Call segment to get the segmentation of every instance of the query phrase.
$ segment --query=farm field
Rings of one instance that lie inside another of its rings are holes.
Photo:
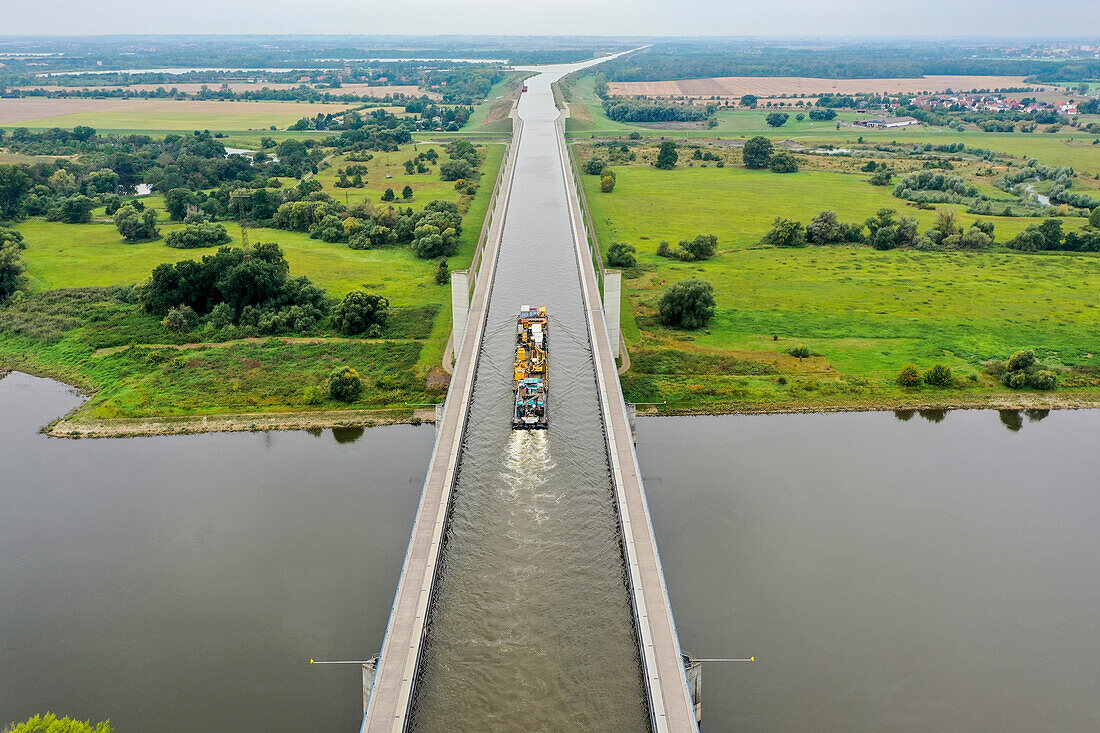
[[[83,124],[97,129],[152,130],[231,129],[266,128],[271,125],[285,127],[304,117],[324,113],[337,113],[352,105],[281,102],[257,102],[119,99],[56,99],[27,97],[23,98],[0,99],[0,125],[41,128],[46,127],[72,127]]]
[[[638,266],[625,272],[623,329],[632,361],[623,383],[628,401],[669,403],[659,409],[669,412],[742,411],[936,405],[1058,404],[1097,401],[1100,377],[1089,369],[1100,349],[1100,309],[1091,295],[1100,285],[1100,258],[1094,255],[1027,255],[1001,249],[983,253],[893,251],[881,252],[865,246],[810,247],[785,251],[756,244],[776,214],[806,221],[824,208],[836,210],[842,220],[861,220],[882,206],[892,206],[928,226],[934,212],[918,211],[851,175],[820,171],[782,175],[728,168],[659,170],[640,166],[618,166],[615,192],[602,195],[596,176],[582,176],[599,242],[625,241],[638,247]],[[666,329],[655,318],[657,300],[669,284],[698,277],[714,284],[718,312],[707,329],[695,332]],[[1023,348],[1035,348],[1045,362],[1086,369],[1065,374],[1060,390],[1047,394],[1011,392],[982,370],[984,360],[1000,359]],[[893,383],[898,369],[909,361],[926,369],[935,363],[947,363],[962,380],[962,388],[904,390]],[[710,232],[719,236],[719,254],[710,261],[687,263],[656,257],[656,244]],[[1001,242],[1028,222],[994,218]],[[792,358],[786,350],[805,345],[814,355],[805,359]]]
[[[137,93],[144,92],[153,92],[159,89],[172,90],[189,94],[201,92],[205,88],[212,90],[217,90],[224,86],[222,82],[197,83],[184,82],[179,83],[96,84],[84,85],[33,85],[12,87],[16,91],[30,91],[42,89],[49,91],[80,92],[95,90],[110,92],[120,90],[125,90]],[[438,93],[422,90],[414,85],[375,85],[348,83],[336,88],[319,88],[318,91],[336,96],[347,94],[381,97],[400,94],[417,97],[426,95],[434,99],[442,97]],[[294,83],[248,82],[224,82],[225,86],[237,93],[264,90],[287,90],[300,88],[301,84]]]
[[[1023,76],[966,76],[931,75],[923,77],[891,78],[838,79],[801,77],[719,77],[665,81],[627,82],[608,82],[609,92],[614,95],[673,96],[704,97],[740,97],[746,94],[767,97],[817,96],[823,94],[845,95],[863,93],[895,94],[900,93],[932,93],[948,91],[968,91],[972,89],[1019,88],[1024,87],[1043,92],[1054,85],[1028,84]]]

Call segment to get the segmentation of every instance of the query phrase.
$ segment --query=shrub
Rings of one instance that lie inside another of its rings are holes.
[[[619,242],[613,242],[607,250],[606,260],[609,267],[622,268],[628,268],[636,266],[637,262],[635,254],[636,250],[634,246],[627,243]]]
[[[192,330],[198,319],[194,310],[185,304],[181,306],[170,308],[162,321],[162,325],[170,331],[180,333]]]
[[[156,225],[156,214],[154,210],[148,210],[140,213],[131,205],[126,205],[118,209],[114,215],[114,220],[119,233],[130,243],[156,239],[159,235],[159,231]]]
[[[402,190],[402,199],[411,199],[414,193],[412,187],[409,185],[405,185]]]
[[[321,388],[315,385],[303,388],[301,400],[303,404],[312,405],[318,405],[322,403],[324,399],[323,393]]]
[[[667,140],[661,143],[654,166],[660,169],[672,169],[676,164],[678,160],[678,155],[675,142]]]
[[[932,386],[945,388],[955,386],[954,377],[951,368],[944,364],[936,364],[924,373],[923,378],[924,382]]]
[[[640,140],[642,136],[640,132],[634,131],[627,136],[631,140]]]
[[[688,329],[695,329],[705,326],[715,313],[716,305],[713,295],[713,287],[710,283],[699,280],[686,280],[675,284],[664,293],[659,303],[659,319],[666,326]]]
[[[1027,375],[1027,385],[1035,389],[1044,390],[1052,390],[1056,388],[1058,382],[1056,374],[1052,370],[1037,369]]]
[[[450,281],[450,272],[448,264],[445,259],[441,259],[436,268],[434,277],[435,281],[438,285],[447,285]]]
[[[4,303],[23,287],[26,283],[25,270],[21,255],[22,235],[17,232],[19,235],[17,240],[14,236],[7,240],[3,238],[5,232],[10,232],[11,230],[0,229],[0,304]]]
[[[1100,207],[1096,207],[1090,215],[1089,220],[1089,225],[1094,229],[1100,229]]]
[[[108,720],[93,724],[88,721],[81,721],[67,717],[59,718],[54,713],[47,713],[43,715],[36,715],[23,722],[4,728],[7,733],[113,733],[114,729]]]
[[[788,354],[801,360],[809,357],[811,353],[808,347],[804,346],[798,346],[788,350]]]
[[[914,364],[910,363],[903,366],[899,371],[896,378],[896,382],[903,387],[911,388],[919,386],[922,380],[919,368]]]
[[[584,172],[590,175],[602,175],[603,172],[607,165],[605,160],[599,156],[594,156],[585,163]]]
[[[476,176],[477,174],[470,162],[464,159],[452,159],[440,165],[440,176],[443,181],[456,181],[459,179],[470,179]]]
[[[799,168],[798,159],[788,151],[784,150],[773,153],[769,161],[769,166],[773,172],[780,173],[791,173],[798,172]]]
[[[329,376],[329,393],[331,398],[345,402],[352,402],[358,398],[362,390],[362,381],[358,372],[352,368],[345,366],[336,368]]]
[[[170,232],[165,236],[165,244],[170,247],[184,249],[210,247],[228,244],[231,240],[223,224],[202,223],[200,224],[188,225],[183,229]]]
[[[806,238],[803,226],[800,222],[776,216],[771,230],[763,237],[762,243],[778,247],[801,247],[806,245]]]
[[[379,295],[357,290],[348,293],[340,303],[335,307],[332,317],[334,326],[338,332],[350,336],[363,334],[372,325],[384,325],[388,317],[388,299]]]
[[[870,179],[870,184],[878,186],[886,186],[891,185],[893,174],[891,170],[885,165],[884,165],[876,169]]]
[[[601,192],[606,193],[613,192],[616,183],[616,179],[612,176],[604,176],[601,180]]]
[[[1005,372],[1002,376],[1002,383],[1006,386],[1013,389],[1019,389],[1025,387],[1027,383],[1027,373],[1023,371],[1014,371],[1012,372]]]
[[[394,201],[396,197],[395,191],[391,188],[386,188],[381,198],[382,201]]]
[[[1022,350],[1016,352],[1006,361],[1005,366],[1006,371],[1026,371],[1037,365],[1037,358],[1033,350]]]

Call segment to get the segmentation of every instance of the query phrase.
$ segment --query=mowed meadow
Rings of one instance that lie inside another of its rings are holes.
[[[1064,378],[1057,398],[1068,402],[1095,393],[1095,378],[1088,371],[1100,355],[1100,258],[1090,254],[1024,254],[998,248],[986,253],[877,251],[865,245],[777,249],[759,244],[777,215],[807,222],[823,209],[836,210],[842,220],[861,222],[883,206],[919,220],[922,231],[930,227],[936,211],[918,210],[891,196],[889,187],[871,187],[863,176],[825,171],[779,174],[735,168],[679,167],[668,172],[642,165],[615,166],[617,181],[614,193],[601,193],[597,176],[581,176],[601,247],[620,240],[638,247],[638,266],[625,271],[623,325],[632,363],[623,380],[628,400],[667,403],[659,409],[670,411],[759,410],[930,404],[994,404],[1007,393],[996,378],[983,372],[986,361],[1004,359],[1018,349],[1035,348],[1047,363],[1087,369]],[[718,312],[705,331],[680,331],[662,327],[656,319],[657,302],[668,285],[694,277],[713,283]],[[950,365],[961,379],[959,390],[901,390],[893,381],[899,368],[910,361],[926,369],[936,362]],[[709,261],[685,263],[655,256],[659,240],[677,241],[710,232],[719,236],[718,255]],[[995,222],[997,240],[1002,243],[1030,223],[1022,218],[984,217]],[[814,355],[799,360],[786,352],[803,345]],[[964,225],[980,217],[959,213]],[[1079,228],[1084,221],[1069,219],[1066,228]]]

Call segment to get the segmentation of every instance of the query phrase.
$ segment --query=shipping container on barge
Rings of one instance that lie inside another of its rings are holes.
[[[514,371],[514,388],[515,398],[513,420],[513,429],[548,429],[548,408],[547,401],[548,387],[547,370],[548,348],[548,319],[545,306],[532,307],[524,305],[521,309],[517,322],[517,341]]]

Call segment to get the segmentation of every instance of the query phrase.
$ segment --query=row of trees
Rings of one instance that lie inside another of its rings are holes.
[[[778,247],[802,247],[808,244],[827,245],[850,243],[866,243],[879,250],[909,247],[924,250],[948,249],[969,250],[986,250],[993,244],[994,224],[987,221],[976,221],[964,231],[955,212],[947,210],[938,211],[935,225],[923,235],[919,235],[918,222],[910,217],[899,216],[895,209],[882,208],[862,223],[842,223],[835,211],[822,211],[806,227],[799,221],[778,217],[774,220],[772,228],[762,237],[762,243]]]

